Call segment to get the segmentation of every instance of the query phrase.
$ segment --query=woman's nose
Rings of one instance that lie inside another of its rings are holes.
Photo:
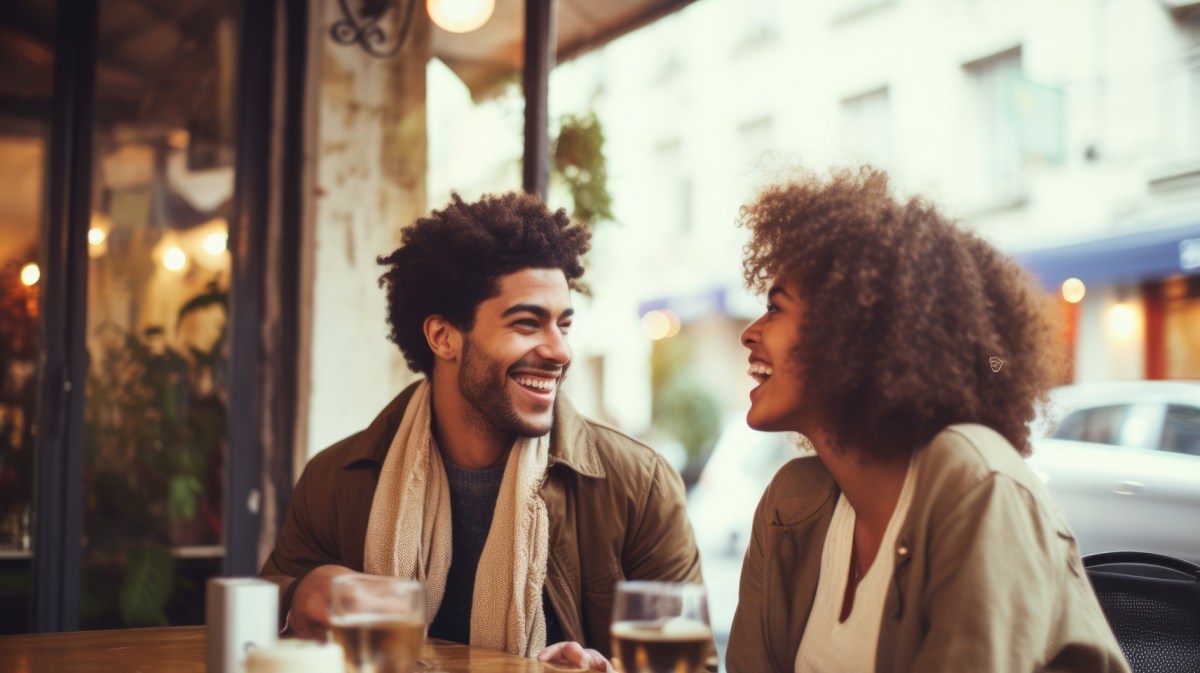
[[[760,318],[748,326],[743,332],[741,336],[741,342],[746,348],[750,348],[759,342],[759,332],[762,320],[761,316]]]

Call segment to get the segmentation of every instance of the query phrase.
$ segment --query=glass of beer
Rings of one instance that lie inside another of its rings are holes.
[[[616,595],[612,628],[614,663],[621,673],[694,673],[703,671],[712,638],[705,591],[703,585],[634,581],[619,583]]]
[[[346,673],[412,673],[416,670],[424,641],[426,626],[426,603],[424,586],[421,582],[394,577],[357,574],[336,576],[332,582],[330,617],[333,640],[343,648]]]

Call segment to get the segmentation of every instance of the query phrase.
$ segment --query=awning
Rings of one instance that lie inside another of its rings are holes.
[[[1015,253],[1014,257],[1048,287],[1056,287],[1072,276],[1087,283],[1113,283],[1151,281],[1182,274],[1200,274],[1200,222],[1184,226],[1123,234],[1064,246]]]
[[[486,97],[498,84],[519,73],[522,67],[524,36],[524,0],[497,0],[493,15],[481,29],[463,34],[450,33],[433,26],[431,38],[433,55],[443,61],[468,87],[475,98]],[[556,30],[557,62],[564,62],[686,6],[693,0],[557,0],[558,9]]]

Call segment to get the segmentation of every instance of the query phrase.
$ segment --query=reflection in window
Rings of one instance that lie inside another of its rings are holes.
[[[1115,405],[1076,411],[1068,415],[1061,423],[1053,435],[1054,438],[1078,441],[1116,445],[1121,444],[1121,429],[1129,409],[1129,405]]]
[[[1200,408],[1180,405],[1168,405],[1163,432],[1162,448],[1167,451],[1200,456]]]
[[[98,42],[99,67],[93,151],[96,159],[90,229],[86,344],[89,363],[84,415],[85,451],[82,588],[80,622],[84,629],[203,623],[203,590],[206,579],[221,572],[227,390],[227,334],[230,264],[227,248],[234,184],[235,137],[233,100],[237,63],[237,2],[220,0],[196,8],[161,9],[148,16],[137,3],[111,2],[101,6]],[[104,68],[119,66],[144,78],[137,87],[118,86],[103,76]]]

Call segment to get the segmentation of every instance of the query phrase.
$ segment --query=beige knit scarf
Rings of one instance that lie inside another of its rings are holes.
[[[548,465],[549,435],[536,438],[519,438],[509,454],[490,530],[477,568],[472,607],[470,644],[528,657],[536,656],[546,645],[546,629],[542,599],[548,551],[548,518],[545,504],[539,493]],[[364,552],[365,573],[415,578],[426,583],[427,619],[431,622],[441,605],[452,555],[452,528],[449,484],[431,429],[431,387],[427,380],[420,383],[409,404],[383,464],[369,517]]]

